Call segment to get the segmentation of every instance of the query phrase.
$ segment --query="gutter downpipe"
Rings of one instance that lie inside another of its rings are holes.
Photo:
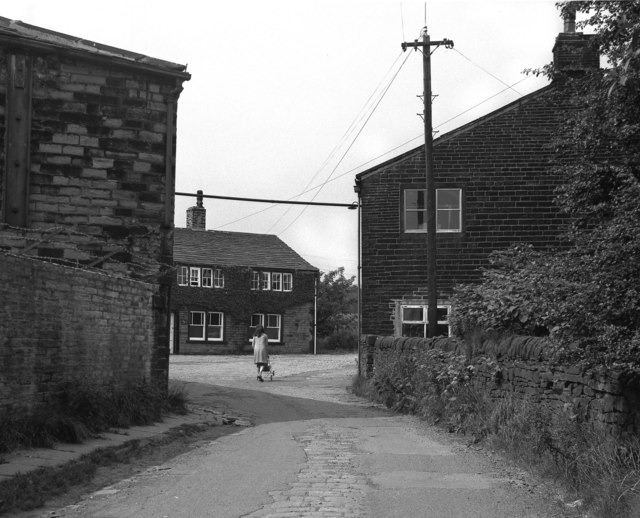
[[[313,354],[317,356],[317,307],[318,285],[318,278],[319,274],[315,275],[314,292],[314,311],[313,334]]]
[[[356,179],[354,190],[357,194],[358,198],[358,204],[357,208],[358,212],[357,223],[357,280],[358,286],[357,309],[357,320],[358,360],[358,375],[361,376],[361,353],[362,320],[361,281],[361,271],[362,267],[361,262],[361,189],[360,180]]]

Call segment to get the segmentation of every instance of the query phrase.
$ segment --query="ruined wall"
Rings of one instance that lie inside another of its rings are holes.
[[[376,371],[375,361],[376,351],[391,351],[398,355],[409,354],[418,349],[437,348],[470,357],[469,363],[477,366],[472,382],[476,388],[494,400],[511,395],[521,398],[533,405],[542,405],[558,412],[568,412],[596,425],[601,425],[616,433],[640,434],[640,384],[619,371],[559,364],[549,355],[550,345],[546,339],[534,337],[511,337],[498,340],[486,340],[473,346],[453,338],[435,338],[431,339],[382,337],[370,335],[362,337],[360,369],[361,374],[369,376]],[[481,356],[490,357],[496,361],[497,368],[473,360]]]
[[[160,290],[159,286],[96,272],[85,271],[27,258],[0,254],[0,284],[3,288],[0,303],[0,410],[15,412],[25,411],[50,399],[64,383],[77,382],[108,386],[145,382],[163,383],[167,375],[155,349],[158,332],[166,323],[161,312],[154,308],[154,301]]]

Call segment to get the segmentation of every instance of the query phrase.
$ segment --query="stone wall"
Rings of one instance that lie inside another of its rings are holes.
[[[157,285],[116,277],[100,272],[80,270],[23,257],[0,254],[0,285],[3,289],[0,304],[0,411],[23,412],[49,400],[66,383],[88,383],[99,386],[123,385],[145,381],[165,387],[168,379],[168,361],[162,356],[158,341],[166,326],[165,311],[157,307],[158,296],[162,288]]]
[[[467,356],[470,363],[477,366],[472,380],[476,388],[494,400],[513,395],[535,405],[542,405],[559,412],[567,412],[596,425],[602,425],[614,433],[629,434],[640,434],[640,381],[626,376],[623,372],[598,368],[589,368],[559,364],[549,353],[551,348],[547,339],[534,337],[511,337],[498,340],[486,340],[473,345],[451,338],[435,338],[431,339],[411,338],[377,337],[371,335],[362,337],[360,370],[362,375],[371,376],[375,371],[375,351],[393,351],[397,354],[410,354],[417,349],[436,348]],[[483,356],[494,359],[498,367],[491,367],[473,360]]]

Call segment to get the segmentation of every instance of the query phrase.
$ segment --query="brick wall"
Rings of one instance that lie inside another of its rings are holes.
[[[29,121],[30,131],[24,144],[30,151],[22,174],[28,179],[24,226],[34,229],[61,227],[101,239],[100,245],[87,245],[101,248],[97,253],[111,253],[113,245],[126,245],[130,253],[144,255],[169,264],[171,260],[173,207],[176,105],[183,77],[113,64],[108,60],[41,50],[31,52],[30,108],[20,115]],[[8,87],[10,54],[17,52],[15,48],[0,47],[0,133],[5,133],[7,105],[10,100]],[[34,249],[33,254],[43,256],[48,254],[57,259],[79,260],[77,250],[43,247]],[[3,159],[0,168],[0,184],[6,183]],[[5,222],[11,222],[7,211]]]
[[[619,371],[560,364],[549,355],[550,345],[546,339],[534,337],[510,337],[499,340],[486,340],[472,346],[451,338],[420,339],[416,338],[380,337],[362,336],[360,369],[361,375],[368,376],[375,372],[375,362],[378,352],[397,355],[410,354],[417,349],[438,348],[470,357],[469,363],[477,366],[472,381],[477,389],[491,399],[498,400],[511,395],[527,401],[530,405],[539,405],[551,409],[555,412],[565,412],[569,415],[576,415],[597,426],[603,426],[615,434],[640,434],[640,384]],[[491,357],[497,362],[498,370],[473,360],[481,356]]]
[[[293,291],[286,292],[250,290],[252,269],[241,267],[223,267],[224,277],[224,288],[187,287],[178,286],[174,278],[171,306],[177,317],[175,325],[177,329],[177,349],[180,354],[232,354],[247,353],[252,350],[248,337],[251,315],[255,313],[272,314],[280,314],[282,321],[282,342],[269,344],[273,353],[306,353],[311,351],[313,346],[313,315],[315,283],[315,275],[310,272],[293,272]],[[224,313],[224,340],[220,342],[205,342],[189,341],[188,336],[189,311],[212,311]]]
[[[165,388],[168,378],[168,364],[158,345],[166,328],[166,312],[154,302],[163,289],[158,286],[109,275],[70,268],[28,258],[0,254],[0,285],[3,289],[0,305],[0,410],[18,412],[47,401],[63,383],[77,381],[106,386],[147,381]]]
[[[439,299],[446,300],[456,284],[476,281],[480,275],[478,268],[487,265],[490,252],[520,242],[529,242],[542,249],[562,245],[558,237],[565,227],[566,221],[554,203],[554,190],[561,180],[550,171],[550,162],[555,152],[551,143],[563,117],[561,101],[554,89],[548,88],[436,140],[434,144],[434,171],[436,188],[462,188],[462,233],[437,233],[437,278]],[[426,298],[426,233],[405,233],[402,227],[403,193],[405,188],[425,189],[424,148],[419,148],[359,175],[362,209],[362,324],[364,333],[390,335],[394,333],[393,309],[397,300]]]

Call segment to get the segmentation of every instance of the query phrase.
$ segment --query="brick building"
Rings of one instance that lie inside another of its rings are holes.
[[[185,81],[191,79],[184,66],[0,17],[0,197],[0,409],[28,409],[48,398],[61,385],[81,379],[112,386],[124,383],[153,382],[166,389],[168,371],[170,269],[172,265],[177,101]]]
[[[314,351],[315,293],[319,271],[274,235],[206,230],[206,211],[199,196],[196,206],[187,209],[187,229],[175,228],[174,258],[176,270],[172,292],[172,324],[173,352],[183,354],[236,354],[251,351],[251,338],[256,325],[262,324],[269,337],[271,353],[305,353]]]
[[[555,155],[553,140],[571,108],[560,84],[551,84],[493,112],[434,140],[433,155],[436,196],[436,265],[438,293],[438,334],[448,334],[449,299],[455,284],[477,281],[480,277],[479,268],[487,265],[490,252],[525,241],[543,249],[567,245],[559,240],[567,222],[554,202],[554,190],[562,180],[551,169]],[[367,334],[406,336],[424,336],[427,332],[427,287],[425,185],[424,145],[356,175],[356,187],[361,205],[361,279],[362,333]],[[599,56],[589,43],[591,38],[575,31],[575,20],[565,20],[565,30],[557,37],[553,52],[555,65],[569,74],[580,74],[599,67]]]

